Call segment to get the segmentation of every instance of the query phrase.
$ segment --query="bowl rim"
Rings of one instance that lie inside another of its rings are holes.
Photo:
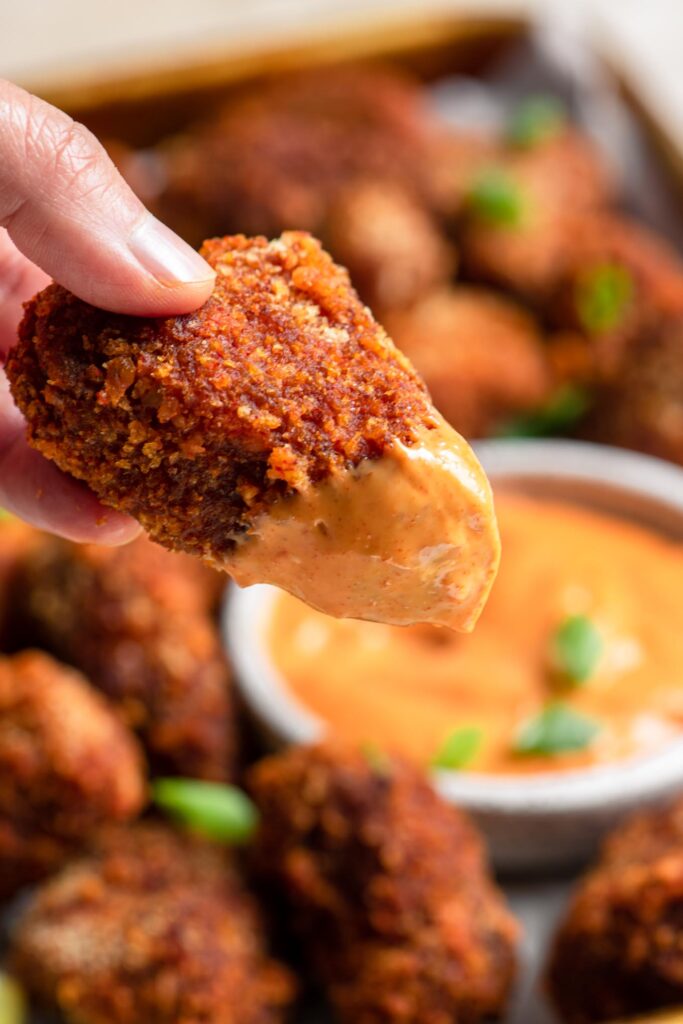
[[[557,772],[498,774],[436,770],[431,774],[438,790],[449,800],[485,813],[564,815],[572,812],[598,810],[608,805],[613,811],[650,800],[683,782],[683,737],[653,752],[622,761]],[[680,518],[683,531],[683,469],[666,461],[638,453],[582,441],[547,439],[494,439],[473,445],[488,475],[494,479],[509,477],[598,484],[667,506],[668,511]],[[324,737],[327,724],[289,691],[267,653],[261,632],[278,589],[262,583],[245,589],[230,587],[221,614],[223,639],[233,665],[238,689],[253,716],[281,743],[311,743]]]

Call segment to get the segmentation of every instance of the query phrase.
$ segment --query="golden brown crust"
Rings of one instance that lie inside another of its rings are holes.
[[[81,670],[111,701],[126,723],[140,735],[154,771],[225,781],[233,773],[236,741],[231,682],[215,626],[206,607],[206,591],[201,575],[188,567],[183,557],[169,553],[143,537],[121,548],[75,544],[45,535],[17,564],[11,583],[14,596],[11,631],[15,645],[37,644]]]
[[[60,1011],[66,1021],[82,1024],[256,1024],[277,1024],[283,1017],[295,991],[290,972],[267,956],[262,922],[255,903],[246,892],[229,857],[217,848],[180,836],[160,826],[144,825],[109,833],[92,856],[74,863],[38,892],[19,921],[13,941],[12,968],[36,1000]]]
[[[7,898],[22,886],[40,879],[86,845],[105,823],[135,817],[145,802],[145,786],[141,753],[134,739],[100,695],[91,689],[83,677],[38,651],[26,651],[12,658],[0,660],[0,898]]]
[[[28,305],[17,346],[8,356],[7,371],[15,400],[28,420],[29,441],[63,469],[86,482],[107,503],[136,517],[155,540],[167,546],[221,561],[257,514],[280,496],[327,477],[333,470],[379,456],[395,438],[410,445],[419,427],[433,422],[428,396],[416,374],[350,287],[346,272],[335,266],[312,237],[293,231],[273,242],[239,236],[208,242],[202,252],[218,272],[213,296],[197,313],[158,321],[115,315],[88,306],[58,286],[50,286]]]
[[[683,1003],[683,930],[680,925],[683,902],[683,804],[680,800],[668,810],[637,814],[614,832],[605,842],[599,862],[580,883],[555,941],[546,977],[550,992],[563,1020],[570,1024],[589,1024],[629,1017]]]
[[[458,287],[434,292],[410,309],[387,315],[385,322],[397,345],[408,357],[423,377],[436,407],[458,432],[469,438],[486,436],[512,416],[538,407],[550,396],[553,381],[551,370],[540,333],[532,318],[515,303],[488,290],[471,287]]]
[[[476,1022],[498,1014],[504,1008],[514,974],[517,930],[487,872],[480,842],[467,818],[441,801],[419,772],[400,758],[378,755],[373,764],[361,753],[330,745],[297,749],[262,762],[252,771],[251,784],[263,821],[254,851],[257,869],[284,901],[288,921],[299,931],[308,959],[342,1019],[356,1024]]]

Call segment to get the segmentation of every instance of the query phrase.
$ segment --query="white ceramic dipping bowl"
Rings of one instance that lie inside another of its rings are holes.
[[[592,854],[602,834],[628,811],[660,802],[683,790],[683,739],[670,744],[657,753],[610,765],[565,772],[498,776],[472,772],[437,771],[433,779],[445,798],[469,810],[486,835],[496,867],[507,872],[553,871],[577,866]],[[476,449],[496,492],[504,488],[544,498],[564,499],[644,524],[674,539],[683,540],[683,470],[660,460],[617,449],[568,440],[514,440],[483,441]],[[242,590],[231,588],[224,610],[224,635],[243,699],[270,746],[314,741],[324,736],[326,724],[292,696],[269,658],[263,637],[276,589],[265,586],[256,586]]]

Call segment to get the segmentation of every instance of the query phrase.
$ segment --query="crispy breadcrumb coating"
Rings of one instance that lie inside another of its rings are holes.
[[[176,834],[162,826],[146,825],[110,832],[91,856],[75,862],[38,891],[17,924],[11,951],[12,968],[36,1001],[59,1011],[63,1019],[74,1024],[232,1024],[275,1024],[282,1019],[295,991],[289,971],[268,957],[260,914],[251,896],[246,891],[228,854],[212,846]]]
[[[254,853],[257,870],[284,902],[286,920],[301,940],[308,961],[342,1020],[359,1024],[455,1024],[471,1024],[499,1014],[505,1006],[514,975],[517,929],[488,875],[480,840],[466,817],[442,801],[419,772],[402,759],[378,754],[369,755],[328,745],[295,749],[263,761],[251,771],[251,788],[261,812],[261,826]]]
[[[111,701],[126,723],[140,735],[154,771],[223,781],[233,774],[236,743],[231,681],[222,653],[218,631],[206,609],[207,595],[200,575],[189,571],[184,559],[142,538],[120,548],[76,544],[45,535],[17,565],[11,583],[13,596],[12,633],[16,646],[35,643],[80,669]]]
[[[408,306],[434,287],[447,281],[455,270],[455,254],[438,228],[435,220],[423,203],[403,187],[380,181],[370,181],[354,185],[341,192],[331,205],[324,230],[325,241],[335,259],[348,269],[353,284],[364,301],[379,315],[389,310]]]
[[[408,357],[423,377],[436,407],[455,429],[466,437],[484,437],[510,417],[537,407],[548,398],[552,387],[552,376],[540,333],[531,317],[516,304],[493,292],[472,287],[437,290],[408,310],[386,315],[385,322],[396,344]]]
[[[339,188],[360,179],[375,178],[397,182],[421,193],[429,188],[429,155],[433,125],[422,88],[411,78],[393,69],[358,67],[322,69],[279,77],[232,99],[204,124],[196,125],[162,150],[168,181],[159,204],[159,215],[195,245],[209,235],[237,232],[273,236],[292,228],[320,232],[331,200]]]
[[[14,657],[0,659],[0,900],[10,897],[21,887],[42,878],[84,847],[105,823],[135,817],[145,802],[145,785],[141,753],[134,739],[100,695],[90,688],[85,678],[38,651],[26,651]]]
[[[275,500],[368,458],[378,458],[392,441],[413,442],[420,427],[433,425],[433,411],[421,381],[350,287],[348,277],[306,233],[290,232],[273,242],[239,236],[206,242],[202,252],[218,273],[214,294],[196,314],[154,320],[111,314],[87,305],[59,286],[51,285],[28,304],[17,344],[8,357],[7,371],[15,401],[27,419],[29,441],[64,470],[85,481],[104,502],[137,518],[154,539],[172,549],[192,552],[220,564],[257,515]]]
[[[562,1020],[570,1024],[584,1024],[628,1018],[683,1003],[683,805],[680,799],[670,809],[638,814],[615,831],[605,843],[598,863],[581,881],[554,944],[547,975],[548,988]]]

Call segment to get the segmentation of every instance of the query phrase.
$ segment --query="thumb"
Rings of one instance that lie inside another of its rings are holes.
[[[16,247],[54,279],[86,301],[111,311],[153,316],[186,313],[200,306],[211,294],[214,272],[192,248],[150,214],[124,181],[98,141],[88,130],[55,108],[10,83],[0,80],[0,226],[5,226]]]

